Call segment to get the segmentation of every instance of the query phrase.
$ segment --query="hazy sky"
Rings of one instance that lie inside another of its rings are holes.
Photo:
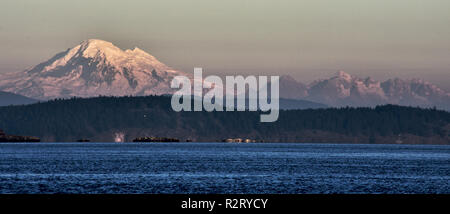
[[[86,39],[95,38],[109,41],[123,49],[137,46],[153,55],[168,65],[180,70],[191,71],[194,66],[204,67],[206,74],[288,74],[305,83],[313,79],[327,77],[339,70],[343,70],[355,75],[370,76],[382,80],[392,77],[421,77],[450,90],[450,0],[318,0],[300,1],[274,0],[270,1],[258,0],[176,0],[111,1],[79,0],[75,1],[51,0],[3,0],[0,4],[0,72],[19,71],[41,62],[66,49],[74,46]]]

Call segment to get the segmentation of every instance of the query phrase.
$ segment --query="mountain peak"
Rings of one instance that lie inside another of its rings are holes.
[[[82,42],[76,46],[67,50],[57,54],[45,62],[39,64],[30,69],[23,72],[17,72],[0,77],[0,90],[12,92],[44,100],[49,99],[65,97],[89,97],[101,95],[112,95],[116,96],[133,95],[167,94],[173,91],[170,87],[170,80],[175,76],[181,75],[190,76],[189,74],[179,71],[174,70],[144,51],[138,48],[123,50],[117,47],[110,42],[98,39],[90,39]]]
[[[116,56],[123,55],[123,51],[110,42],[104,41],[105,40],[94,39],[90,39],[82,42],[77,46],[72,49],[73,50],[82,53],[83,56],[87,58],[93,58],[101,56],[104,57],[111,57]]]
[[[349,74],[341,70],[335,73],[335,77],[342,78],[347,80],[351,80],[352,78],[353,77]]]
[[[115,46],[112,43],[104,40],[98,39],[88,39],[83,41],[82,40],[81,45],[89,45],[87,46],[91,45],[104,46]]]

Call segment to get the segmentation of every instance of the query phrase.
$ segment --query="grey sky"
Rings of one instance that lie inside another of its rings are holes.
[[[446,89],[450,89],[450,0],[317,0],[303,1],[271,0],[232,0],[222,1],[208,0],[108,1],[83,0],[73,1],[51,0],[7,0],[0,3],[0,72],[19,71],[43,61],[57,53],[75,45],[86,39],[95,38],[109,41],[124,49],[137,46],[153,55],[168,65],[181,70],[191,70],[196,66],[204,67],[206,74],[290,74],[300,81],[308,82],[313,79],[327,77],[339,69],[356,75],[369,76],[382,80],[396,76],[405,78],[420,77],[437,84]]]

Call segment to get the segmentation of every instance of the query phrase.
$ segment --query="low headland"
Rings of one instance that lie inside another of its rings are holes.
[[[40,139],[36,137],[25,136],[7,135],[4,131],[0,129],[0,142],[40,142]]]

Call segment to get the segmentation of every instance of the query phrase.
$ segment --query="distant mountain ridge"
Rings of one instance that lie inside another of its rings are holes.
[[[11,93],[7,92],[4,92],[0,91],[0,106],[19,105],[25,105],[35,103],[39,101],[39,100],[34,99],[30,98],[24,96]]]
[[[280,79],[280,96],[292,99],[302,99],[326,104],[330,106],[372,106],[388,104],[392,104],[408,106],[433,107],[450,110],[450,93],[449,93],[426,81],[419,79],[404,80],[397,78],[388,80],[381,82],[368,77],[363,79],[349,74],[342,71],[340,71],[328,79],[323,79],[314,81],[308,85],[299,82],[289,76],[282,76]]]
[[[180,75],[186,76],[192,79],[192,74],[173,69],[158,60],[153,56],[138,48],[123,50],[106,41],[95,39],[85,41],[74,47],[57,54],[47,61],[21,72],[9,73],[0,75],[0,90],[42,100],[47,100],[56,98],[110,96],[123,96],[128,95],[137,96],[171,94],[176,90],[170,89],[170,83],[173,77]],[[427,107],[436,107],[443,109],[450,110],[450,93],[445,91],[430,83],[420,79],[404,80],[397,78],[381,82],[370,78],[360,78],[341,71],[329,78],[317,80],[307,85],[297,81],[293,78],[285,75],[280,77],[280,98],[308,101],[333,107],[348,106],[372,106],[388,104]]]

